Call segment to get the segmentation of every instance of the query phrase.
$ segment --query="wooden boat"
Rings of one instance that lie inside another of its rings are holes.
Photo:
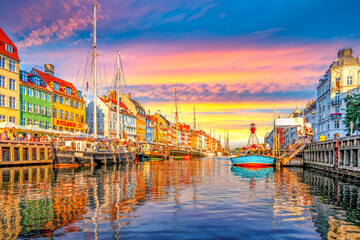
[[[204,154],[199,151],[190,151],[190,157],[195,158],[201,158],[205,157],[205,154]]]
[[[230,158],[233,165],[237,166],[252,167],[260,167],[273,166],[275,162],[275,158],[271,157],[264,156],[258,155],[243,155],[245,156],[240,156],[232,157]]]
[[[168,153],[170,155],[168,156],[177,157],[182,156],[186,156],[190,155],[190,152],[185,150],[175,149],[170,149]]]

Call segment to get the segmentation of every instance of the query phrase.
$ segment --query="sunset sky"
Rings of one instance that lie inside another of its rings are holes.
[[[181,121],[193,124],[193,106],[196,108],[197,122],[205,131],[214,130],[223,137],[224,129],[229,129],[231,146],[237,146],[246,142],[249,135],[249,125],[253,120],[258,126],[257,136],[262,142],[265,133],[272,128],[274,104],[284,118],[297,106],[302,107],[309,101],[316,98],[315,87],[321,77],[335,58],[339,49],[346,47],[353,48],[355,57],[360,55],[358,14],[360,9],[358,0],[329,1],[321,0],[284,1],[280,0],[255,0],[251,1],[235,0],[218,1],[206,0],[133,0],[111,1],[98,1],[98,39],[100,83],[98,95],[105,94],[112,82],[116,58],[116,50],[120,51],[128,90],[152,113],[158,109],[173,121],[173,108],[174,86],[178,89],[181,112]],[[92,37],[92,11],[94,1],[82,0],[53,1],[49,0],[18,0],[16,1],[0,1],[0,25],[18,47],[21,61],[21,69],[27,70],[48,63],[54,64],[56,76],[72,82],[81,89],[84,85],[81,75],[91,51]]]

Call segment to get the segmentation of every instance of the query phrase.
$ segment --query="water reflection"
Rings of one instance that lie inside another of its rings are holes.
[[[229,166],[228,161],[204,159],[204,160],[147,162],[136,164],[129,163],[117,166],[106,166],[98,168],[59,169],[55,171],[48,166],[9,168],[0,169],[0,239],[10,239],[34,237],[57,237],[99,239],[110,238],[149,238],[155,233],[161,238],[197,238],[202,239],[227,237],[234,238],[244,237],[248,239],[264,236],[268,239],[285,238],[309,238],[360,239],[360,188],[355,184],[349,184],[313,171],[298,169],[249,169]]]

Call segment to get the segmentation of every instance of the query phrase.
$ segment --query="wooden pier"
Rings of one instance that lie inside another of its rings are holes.
[[[305,166],[334,173],[340,175],[360,179],[360,134],[355,136],[345,137],[344,138],[336,139],[308,144],[305,148],[303,153],[304,163]]]
[[[50,143],[46,142],[38,142],[22,141],[4,140],[0,140],[0,166],[23,165],[28,165],[35,164],[39,165],[46,164],[51,164],[51,148]]]

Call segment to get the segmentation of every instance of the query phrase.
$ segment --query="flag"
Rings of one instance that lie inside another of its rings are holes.
[[[127,136],[124,128],[123,130],[123,134],[125,141],[127,140]]]
[[[88,91],[89,87],[89,83],[87,81],[86,84],[86,90],[84,91]]]

